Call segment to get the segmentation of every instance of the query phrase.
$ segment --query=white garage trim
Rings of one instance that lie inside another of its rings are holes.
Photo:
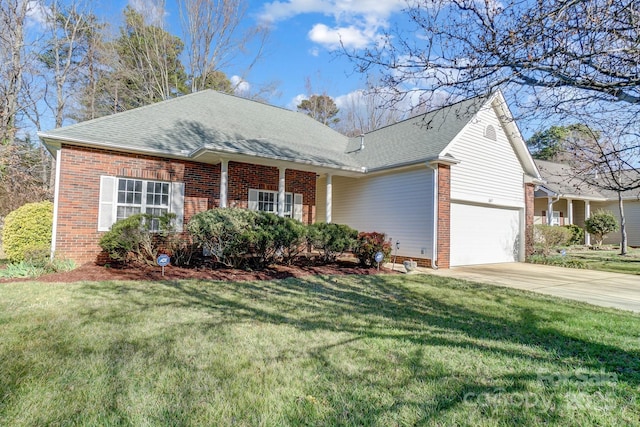
[[[451,206],[450,239],[450,265],[455,266],[519,261],[522,248],[521,234],[522,230],[521,224],[523,216],[523,209],[453,202]]]

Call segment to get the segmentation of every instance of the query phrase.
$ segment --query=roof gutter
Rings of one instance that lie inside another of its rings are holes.
[[[45,143],[45,145],[51,154],[54,155],[52,147],[56,146],[50,142],[68,143],[114,150],[118,151],[138,153],[165,157],[167,156],[185,159],[190,159],[194,160],[198,156],[208,152],[212,153],[233,154],[250,156],[269,160],[282,161],[297,164],[302,164],[311,166],[320,167],[347,172],[358,173],[366,173],[368,168],[362,167],[350,167],[330,165],[311,161],[297,161],[278,156],[274,156],[268,157],[257,153],[238,150],[226,149],[219,149],[213,150],[207,147],[199,147],[193,151],[183,150],[179,153],[164,151],[139,149],[117,144],[110,144],[76,138],[72,138],[66,137],[62,138],[42,132],[36,133]]]

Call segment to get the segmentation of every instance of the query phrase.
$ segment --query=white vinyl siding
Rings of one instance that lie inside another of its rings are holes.
[[[522,209],[510,209],[459,203],[451,203],[450,244],[450,265],[455,266],[519,261],[520,256],[520,225]]]
[[[640,246],[640,201],[629,200],[625,200],[623,205],[625,216],[628,245],[633,246]],[[614,214],[620,224],[620,219],[618,203],[617,201],[613,202],[591,202],[591,212],[592,216],[597,210],[608,210]],[[605,244],[614,244],[619,245],[621,241],[621,235],[620,230],[607,235],[604,241]],[[594,242],[592,238],[592,243]]]
[[[403,256],[421,258],[431,258],[433,241],[433,171],[422,165],[417,169],[361,178],[332,177],[332,223],[346,224],[360,231],[384,233],[395,242],[400,240],[400,248],[396,254]],[[326,177],[318,179],[316,200],[317,210],[316,217],[318,222],[324,222],[326,215]]]
[[[471,121],[455,139],[446,152],[461,162],[451,166],[451,199],[483,204],[517,207],[524,207],[523,169],[492,107],[480,111],[475,119]],[[485,137],[485,128],[490,125],[495,129],[496,139],[494,140]]]
[[[274,191],[251,189],[250,188],[248,198],[248,208],[251,210],[255,210],[273,213],[274,214],[278,214],[278,192]],[[301,194],[285,193],[284,217],[293,218],[299,221],[302,221],[303,211],[303,197]]]
[[[98,225],[98,231],[108,231],[115,222],[138,213],[145,213],[159,216],[170,211],[176,215],[175,226],[177,231],[182,231],[184,214],[184,183],[173,183],[107,176],[101,176],[100,185]],[[153,223],[151,228],[156,230],[157,224]]]

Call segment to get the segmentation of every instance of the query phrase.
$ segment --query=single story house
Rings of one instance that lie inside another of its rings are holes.
[[[460,265],[521,261],[530,249],[534,209],[534,188],[543,181],[501,93],[468,100],[376,130],[359,137],[349,138],[300,113],[209,90],[38,134],[57,161],[52,252],[79,262],[94,261],[100,252],[97,240],[116,221],[138,212],[175,212],[179,229],[197,212],[217,207],[238,207],[268,211],[309,223],[320,221],[348,224],[358,230],[383,232],[398,245],[397,260],[414,259],[419,265],[443,268]]]
[[[620,222],[620,216],[618,202],[618,196],[616,192],[589,185],[581,178],[574,173],[569,165],[565,164],[539,160],[534,160],[545,183],[536,187],[535,196],[534,224],[563,225],[575,224],[584,228],[586,218],[593,212],[600,210],[608,210],[615,214]],[[628,241],[629,246],[640,247],[640,190],[622,192],[623,207],[625,215]],[[610,244],[620,244],[620,234],[616,232],[608,235],[603,243]],[[585,244],[590,244],[590,235],[585,233]],[[632,170],[625,173],[638,173]]]

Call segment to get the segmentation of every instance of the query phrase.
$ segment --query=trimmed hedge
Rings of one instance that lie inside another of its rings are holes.
[[[308,241],[311,246],[319,251],[324,262],[332,262],[345,252],[350,250],[354,247],[358,232],[354,229],[346,225],[331,223],[315,223],[308,226]]]
[[[51,245],[53,218],[53,204],[47,200],[42,202],[28,203],[8,214],[5,219],[2,236],[3,249],[8,259],[12,262],[19,262],[31,258],[33,254],[49,253]]]

